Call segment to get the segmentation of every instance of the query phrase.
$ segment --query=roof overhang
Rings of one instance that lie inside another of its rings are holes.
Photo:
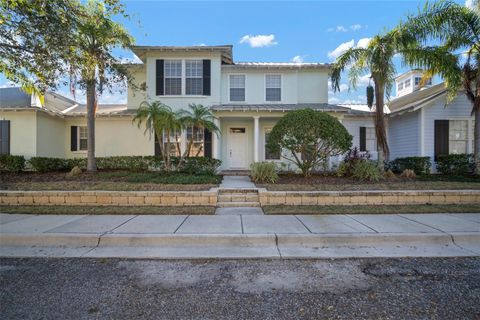
[[[222,65],[222,68],[235,70],[242,69],[279,69],[286,70],[284,69],[297,70],[321,70],[330,71],[333,65],[332,64],[314,63],[270,63],[264,62],[266,63],[260,62],[235,62],[237,63],[226,65]]]
[[[135,54],[135,55],[145,63],[147,53],[152,52],[217,52],[221,53],[222,63],[227,64],[233,63],[232,56],[232,45],[220,45],[218,46],[133,46],[130,48]]]

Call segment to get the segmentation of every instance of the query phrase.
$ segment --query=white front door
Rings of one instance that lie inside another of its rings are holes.
[[[247,135],[245,127],[230,127],[228,137],[228,157],[229,161],[230,169],[247,169],[248,165],[247,144]]]

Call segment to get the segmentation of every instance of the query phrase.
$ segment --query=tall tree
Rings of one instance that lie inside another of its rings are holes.
[[[133,43],[133,39],[121,25],[113,20],[115,16],[127,17],[119,0],[88,1],[84,3],[77,0],[32,0],[28,1],[0,0],[0,71],[13,82],[21,84],[25,90],[42,94],[48,89],[55,89],[60,85],[70,83],[73,90],[77,86],[86,90],[87,102],[88,158],[87,170],[96,171],[95,154],[95,108],[97,97],[97,90],[100,94],[105,89],[110,89],[117,84],[131,80],[126,70],[111,53],[115,47],[129,48]],[[70,79],[64,76],[70,74]]]
[[[433,3],[427,3],[418,14],[409,16],[408,21],[400,26],[405,33],[409,33],[425,46],[436,41],[441,43],[430,50],[436,54],[438,59],[429,59],[423,62],[423,66],[429,74],[440,73],[449,92],[449,102],[457,93],[461,87],[472,105],[472,114],[475,120],[474,129],[474,149],[475,173],[480,176],[480,5],[478,1],[474,1],[474,7],[470,8],[460,5],[452,1],[440,1]],[[455,64],[442,63],[441,60],[451,60],[455,59]],[[412,61],[418,60],[415,56],[411,56]]]

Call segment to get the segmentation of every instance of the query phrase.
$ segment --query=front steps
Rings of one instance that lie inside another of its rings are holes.
[[[220,189],[218,193],[217,203],[217,207],[221,208],[230,207],[260,207],[259,197],[258,194],[258,190],[254,189]]]

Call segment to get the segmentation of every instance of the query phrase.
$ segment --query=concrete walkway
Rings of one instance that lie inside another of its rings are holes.
[[[226,175],[227,176],[224,176],[221,185],[220,183],[220,188],[239,189],[255,189],[256,187],[255,185],[248,176],[230,176]]]
[[[141,258],[313,258],[354,257],[454,256],[480,256],[480,214],[401,214],[379,215],[285,215],[281,216],[247,215],[190,216],[186,215],[166,216],[102,215],[92,216],[70,215],[42,215],[0,214],[0,257],[40,256],[45,257],[118,257]]]

